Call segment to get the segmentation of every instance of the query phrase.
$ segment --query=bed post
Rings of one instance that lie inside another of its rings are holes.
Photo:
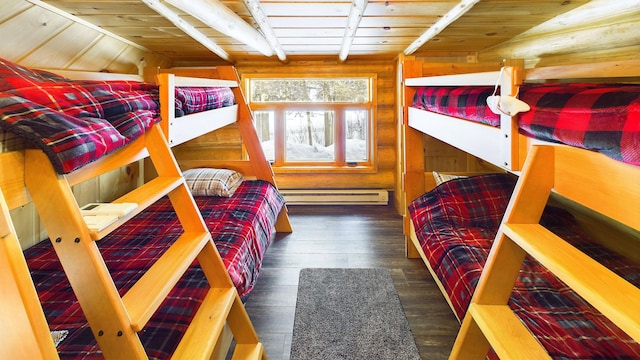
[[[519,159],[519,146],[518,115],[511,116],[504,114],[500,114],[500,135],[501,143],[499,147],[500,153],[501,166],[508,170],[516,171],[520,170],[524,159]],[[510,60],[504,60],[503,75],[500,80],[500,92],[502,96],[506,95],[513,96],[517,96],[519,85],[523,82],[522,73],[524,62],[522,59],[514,59]]]
[[[403,153],[403,176],[402,181],[404,197],[404,204],[405,208],[412,201],[424,192],[425,188],[424,179],[424,139],[423,134],[408,125],[408,108],[412,101],[415,91],[414,89],[405,86],[404,79],[422,76],[422,61],[410,60],[406,59],[402,64],[402,80],[401,85],[404,90],[403,102],[402,135],[403,144],[401,146]],[[403,208],[404,220],[405,250],[408,258],[419,258],[420,255],[410,238],[411,230],[411,220],[407,210]]]
[[[0,353],[8,358],[59,359],[45,316],[32,280],[9,213],[9,208],[2,191],[0,189],[0,283],[2,283],[2,299],[3,305],[0,313],[6,326],[0,332],[2,339],[0,346]]]

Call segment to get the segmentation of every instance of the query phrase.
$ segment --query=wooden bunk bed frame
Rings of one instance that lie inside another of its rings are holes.
[[[637,185],[640,168],[615,161],[597,153],[567,146],[535,145],[531,150],[484,268],[450,357],[452,359],[484,359],[490,347],[503,359],[543,359],[550,358],[546,351],[529,332],[507,304],[522,263],[527,253],[542,264],[632,338],[640,343],[640,289],[586,255],[539,224],[543,210],[552,192],[558,194],[611,218],[636,230],[640,230],[640,190]]]
[[[455,64],[427,63],[420,60],[408,59],[402,65],[403,87],[404,91],[403,122],[402,128],[404,141],[403,152],[404,161],[403,172],[403,187],[404,203],[408,204],[414,199],[435,186],[431,172],[440,169],[429,169],[425,173],[424,150],[424,134],[429,135],[493,165],[493,171],[502,171],[518,174],[532,145],[546,143],[518,133],[517,116],[511,117],[501,114],[499,127],[495,127],[414,108],[411,105],[418,86],[431,85],[487,85],[494,86],[500,78],[500,95],[517,95],[519,85],[527,81],[541,82],[560,79],[596,79],[639,78],[640,60],[632,60],[558,66],[524,69],[522,60],[506,60],[502,63],[485,63]],[[405,215],[404,227],[407,243],[406,249],[408,257],[415,258],[420,256],[411,239],[411,220]],[[505,70],[500,77],[500,71],[502,65]]]
[[[612,223],[617,227],[610,228],[622,244],[606,244],[612,249],[638,249],[637,239],[619,231],[618,223],[640,232],[640,189],[636,183],[640,175],[640,168],[614,160],[602,154],[565,145],[550,144],[518,134],[516,118],[502,119],[500,129],[459,119],[409,108],[415,91],[412,86],[427,84],[436,85],[492,85],[486,80],[490,73],[446,76],[416,79],[424,69],[421,61],[406,61],[404,69],[405,109],[403,126],[405,134],[405,165],[404,178],[405,200],[407,204],[435,186],[431,172],[425,173],[423,155],[423,135],[428,134],[464,150],[470,147],[460,141],[480,141],[481,145],[471,145],[471,155],[482,158],[485,148],[492,145],[494,154],[487,160],[520,177],[465,318],[450,357],[454,359],[484,359],[490,347],[502,358],[525,359],[542,359],[550,357],[511,310],[507,303],[524,257],[529,254],[549,269],[635,340],[640,342],[640,290],[539,225],[540,216],[550,198],[569,200],[569,205],[587,209],[589,215],[605,216],[605,228]],[[523,81],[542,81],[549,79],[637,78],[640,74],[640,60],[549,67],[525,70],[517,68],[506,72],[511,78],[501,80],[512,95],[515,86]],[[452,304],[420,246],[410,217],[406,214],[407,256],[421,257],[453,310]],[[459,129],[466,131],[486,131],[509,139],[506,152],[502,141],[499,152],[495,136],[489,137],[493,143],[485,144],[484,139],[455,136]],[[497,164],[493,160],[498,152],[517,156],[513,167]],[[437,125],[419,125],[414,116],[429,122],[442,121]],[[594,225],[594,229],[603,234],[602,225]],[[632,253],[630,259],[638,260]],[[453,135],[446,132],[453,128]]]
[[[0,168],[12,170],[0,173],[0,186],[6,197],[2,197],[3,213],[0,229],[4,247],[8,246],[9,256],[16,256],[16,238],[7,211],[33,201],[103,354],[107,358],[148,358],[137,335],[188,267],[197,259],[211,287],[173,356],[177,358],[225,358],[231,343],[235,339],[234,358],[266,358],[263,348],[193,199],[166,139],[182,142],[233,122],[238,123],[250,160],[238,167],[247,173],[275,184],[272,171],[263,153],[251,122],[251,114],[237,85],[237,75],[233,67],[225,67],[220,74],[236,79],[222,83],[236,87],[234,91],[238,104],[231,109],[211,110],[196,117],[208,117],[214,126],[194,127],[194,132],[172,134],[175,126],[185,126],[164,120],[155,125],[142,136],[123,148],[68,174],[62,175],[56,172],[44,152],[33,149],[0,153]],[[95,243],[166,194],[169,198],[185,232],[171,247],[124,296],[120,296]],[[75,185],[109,171],[148,158],[151,162],[158,176],[112,202],[131,202],[139,204],[137,209],[101,231],[90,231],[83,219],[71,189]],[[34,330],[32,336],[44,353],[51,354],[51,337],[32,289],[33,285],[25,276],[24,258],[20,250],[20,257],[9,265],[12,269],[10,278],[20,290],[25,308]],[[123,79],[117,74],[70,72],[56,72],[66,77],[80,79]],[[159,76],[160,88],[171,93],[175,84],[182,81],[167,73]],[[278,217],[277,231],[292,231],[285,208]],[[219,81],[187,79],[185,83],[210,86],[220,85]],[[26,311],[17,307],[13,318],[20,317]],[[171,112],[170,105],[163,103],[163,113]],[[142,80],[134,76],[125,76],[126,80]],[[28,327],[23,321],[12,326]]]

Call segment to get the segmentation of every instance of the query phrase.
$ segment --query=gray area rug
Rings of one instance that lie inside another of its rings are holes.
[[[360,359],[372,360],[376,359],[421,359],[388,269],[301,269],[292,340],[291,360],[311,359],[315,360]]]

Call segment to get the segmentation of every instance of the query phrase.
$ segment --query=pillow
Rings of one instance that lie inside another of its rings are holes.
[[[231,197],[243,180],[243,175],[237,171],[226,169],[204,168],[195,168],[184,171],[183,175],[189,188],[194,196],[208,196]]]
[[[447,181],[459,178],[462,178],[466,176],[458,175],[444,174],[433,171],[432,173],[435,181],[436,185],[437,186]]]

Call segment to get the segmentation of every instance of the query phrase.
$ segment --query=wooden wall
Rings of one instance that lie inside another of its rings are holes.
[[[0,8],[0,57],[31,67],[43,68],[94,71],[102,71],[138,74],[140,65],[156,66],[169,66],[168,60],[153,54],[143,47],[119,37],[110,34],[93,25],[58,10],[39,1],[17,0],[1,0]]]

